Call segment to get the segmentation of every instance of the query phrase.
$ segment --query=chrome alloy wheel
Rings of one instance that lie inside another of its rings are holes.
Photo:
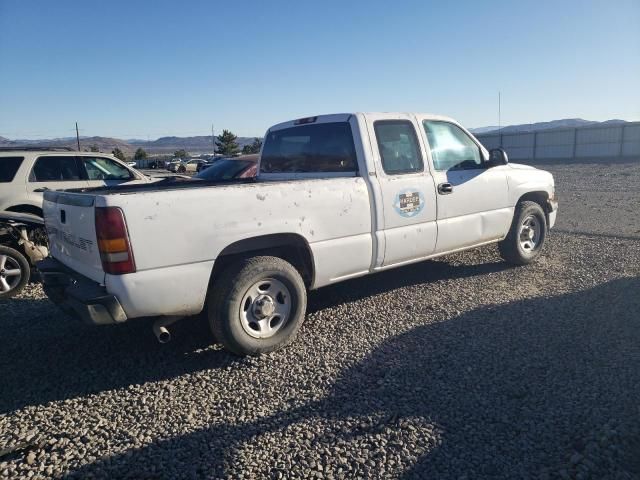
[[[538,245],[540,240],[542,227],[537,217],[533,215],[530,215],[525,218],[520,227],[519,234],[519,243],[522,250],[526,253],[531,253]]]
[[[255,338],[269,338],[276,334],[289,320],[292,306],[291,294],[287,286],[280,281],[273,278],[265,278],[253,284],[246,292],[241,303],[240,316],[242,326],[246,333]]]
[[[16,286],[20,284],[22,277],[22,272],[20,268],[20,265],[16,259],[3,253],[0,257],[0,293],[7,293],[16,288]]]

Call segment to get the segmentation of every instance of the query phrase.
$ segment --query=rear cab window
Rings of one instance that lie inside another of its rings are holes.
[[[349,123],[345,121],[302,125],[273,131],[267,134],[262,152],[260,169],[262,173],[357,173],[357,160],[352,131]]]
[[[0,157],[0,183],[7,183],[12,182],[18,170],[24,159],[24,157],[13,156],[15,157]]]

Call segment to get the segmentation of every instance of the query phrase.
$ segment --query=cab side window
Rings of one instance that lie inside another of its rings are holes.
[[[44,156],[37,159],[32,170],[29,180],[33,182],[77,181],[81,180],[81,175],[77,160],[75,156]]]
[[[0,183],[7,183],[12,182],[18,170],[24,159],[24,157],[0,157]]]
[[[424,121],[423,123],[430,149],[435,170],[442,171],[475,169],[484,168],[483,160],[479,146],[459,127],[448,122],[440,121]]]
[[[413,125],[410,121],[402,120],[381,120],[374,123],[374,128],[383,168],[388,175],[393,175],[420,172],[424,170],[423,160],[421,155],[416,133]]]
[[[110,159],[99,157],[81,157],[89,180],[128,180],[133,178],[132,173],[126,168]]]

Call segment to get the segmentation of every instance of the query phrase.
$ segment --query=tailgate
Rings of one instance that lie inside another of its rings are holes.
[[[46,191],[44,195],[43,209],[45,224],[49,238],[51,256],[73,270],[99,283],[104,283],[104,273],[96,239],[94,212],[95,197],[88,194]]]

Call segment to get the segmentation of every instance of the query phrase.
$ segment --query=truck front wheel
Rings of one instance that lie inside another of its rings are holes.
[[[238,355],[257,355],[277,350],[289,344],[295,337],[303,321],[306,309],[306,289],[300,274],[291,264],[280,258],[268,256],[259,256],[241,260],[226,269],[210,288],[207,301],[207,313],[209,324],[214,336],[226,349]]]
[[[530,201],[523,201],[516,206],[514,216],[510,230],[505,239],[499,243],[499,250],[502,257],[511,264],[522,265],[528,264],[535,260],[540,254],[546,239],[547,231],[547,225],[545,213],[542,208],[538,203]]]

